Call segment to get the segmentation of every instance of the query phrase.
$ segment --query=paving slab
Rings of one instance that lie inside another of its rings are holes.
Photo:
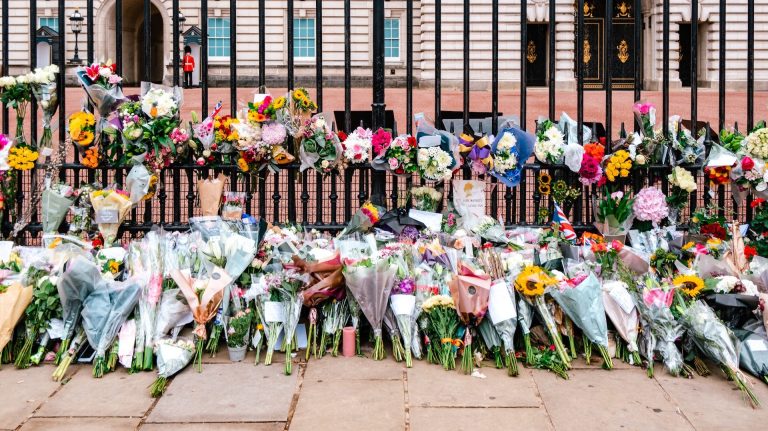
[[[575,369],[569,372],[570,380],[564,380],[552,373],[542,370],[536,370],[533,376],[552,422],[557,430],[612,429],[633,429],[693,430],[691,426],[678,411],[678,407],[665,393],[658,383],[639,370],[616,370],[612,371]]]
[[[3,366],[0,372],[0,418],[0,429],[13,429],[19,426],[25,420],[59,387],[58,383],[52,381],[50,375],[53,371],[53,367],[37,367],[24,370],[19,370],[9,364]]]
[[[398,363],[390,358],[380,361],[375,361],[370,358],[358,357],[336,357],[326,356],[319,359],[310,358],[308,362],[304,378],[305,382],[310,380],[315,381],[342,380],[402,380],[405,367],[404,363]]]
[[[21,431],[47,431],[51,430],[62,431],[100,431],[104,430],[117,431],[131,431],[136,430],[141,420],[140,418],[102,418],[31,418],[21,429]]]
[[[742,396],[733,383],[726,380],[722,372],[716,366],[710,366],[712,374],[706,378],[698,376],[692,379],[676,378],[659,368],[656,369],[655,378],[681,409],[683,413],[697,430],[752,430],[764,428],[768,421],[768,410],[764,405],[768,405],[768,385],[747,375],[747,379],[752,382],[752,387],[764,407],[753,409]]]
[[[49,417],[65,416],[70,417],[106,417],[110,416],[125,417],[142,417],[153,403],[153,399],[149,396],[149,387],[157,376],[155,372],[145,372],[129,375],[127,371],[121,368],[98,379],[93,377],[90,366],[82,366],[78,371],[56,394],[42,405],[36,416]]]
[[[480,372],[487,377],[483,379],[461,374],[459,370],[446,371],[440,366],[419,361],[414,361],[414,367],[408,370],[408,384],[409,402],[410,406],[433,407],[539,407],[542,403],[536,394],[535,385],[530,371],[520,367],[520,376],[512,378],[508,376],[505,369],[481,368]]]
[[[277,422],[286,421],[292,398],[297,386],[297,376],[300,371],[298,365],[291,376],[284,376],[282,362],[267,366],[254,366],[252,362],[223,364],[205,364],[201,374],[191,368],[187,368],[173,379],[166,392],[156,405],[146,422],[150,423],[187,422]]]
[[[544,408],[495,408],[491,409],[485,408],[432,408],[410,407],[410,429],[416,431],[435,429],[442,431],[466,431],[506,429],[509,424],[515,424],[514,429],[525,429],[539,431],[554,430]]]
[[[373,381],[353,380],[340,380],[317,382],[304,380],[299,400],[290,427],[290,431],[318,431],[322,430],[345,431],[358,431],[363,429],[367,431],[402,431],[405,427],[405,399],[403,382],[382,380]]]
[[[572,360],[572,368],[577,369],[598,370],[602,369],[603,360],[596,348],[589,365],[587,364],[582,353],[574,360]],[[645,371],[639,367],[631,365],[617,358],[612,358],[613,370],[627,370],[631,369]]]
[[[142,431],[207,431],[219,429],[225,429],[228,431],[283,431],[286,424],[282,422],[266,423],[255,423],[251,422],[245,423],[225,423],[217,422],[215,423],[180,423],[150,424],[145,424],[139,428]]]

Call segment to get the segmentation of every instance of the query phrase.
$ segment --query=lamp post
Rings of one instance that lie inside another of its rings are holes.
[[[82,60],[79,58],[78,41],[78,36],[82,29],[82,26],[84,19],[83,17],[77,9],[69,18],[71,26],[72,31],[75,36],[75,48],[74,57],[70,61],[71,63],[76,64],[81,64]]]
[[[179,32],[181,35],[184,31],[183,26],[186,20],[186,18],[182,12],[180,11],[179,10],[178,17],[179,28]]]

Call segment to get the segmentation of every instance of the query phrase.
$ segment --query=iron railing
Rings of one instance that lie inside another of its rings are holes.
[[[158,223],[170,229],[186,229],[188,218],[197,214],[195,184],[198,179],[220,171],[230,174],[230,190],[247,192],[246,211],[274,222],[296,222],[312,228],[335,230],[342,227],[361,203],[369,199],[394,207],[403,206],[408,190],[417,178],[399,178],[365,167],[357,167],[326,177],[311,171],[301,174],[296,163],[275,174],[241,175],[233,165],[206,168],[180,163],[160,173],[161,186],[157,198],[136,208],[124,225],[127,235],[140,234]],[[538,225],[541,205],[550,206],[552,202],[542,202],[536,178],[543,169],[575,186],[577,177],[562,167],[545,166],[533,163],[526,166],[524,179],[518,188],[504,188],[491,178],[487,194],[490,215],[501,218],[507,225]],[[372,128],[383,126],[385,109],[384,32],[385,0],[373,0],[372,85]],[[713,201],[724,210],[734,210],[741,220],[749,220],[752,214],[749,204],[738,206],[724,186],[710,190],[701,173],[694,168],[700,191],[691,196],[689,211]],[[121,183],[126,173],[124,167],[103,166],[96,170],[84,169],[76,155],[61,167],[60,177],[70,184],[97,180],[103,183]],[[404,132],[412,133],[414,108],[413,31],[414,0],[406,0],[405,51],[406,123]],[[344,121],[341,129],[352,130],[351,0],[344,0]],[[499,0],[492,0],[491,100],[492,133],[496,133],[499,110],[499,45],[507,42],[499,40]],[[754,0],[747,0],[747,130],[755,123]],[[670,0],[663,0],[662,119],[670,117]],[[726,105],[726,0],[721,0],[719,11],[719,114],[718,129],[725,127]],[[463,9],[463,121],[470,119],[470,27],[471,1],[464,0]],[[555,47],[556,2],[549,1],[548,115],[555,119],[556,84]],[[441,119],[442,15],[440,1],[435,1],[435,23],[434,117]],[[697,39],[698,0],[691,1],[691,121],[697,125],[698,95]],[[316,0],[315,97],[321,111],[323,104],[323,0]],[[230,106],[237,107],[237,0],[230,0],[230,66],[229,70]],[[634,0],[634,100],[642,98],[641,52],[642,32],[641,0]],[[576,228],[587,228],[593,220],[591,197],[597,190],[585,187],[569,213]],[[203,115],[207,115],[209,96],[207,19],[201,19],[202,42],[200,83]],[[258,85],[266,84],[266,0],[258,0],[259,26]],[[521,25],[520,94],[519,124],[526,128],[528,90],[525,77],[526,25]],[[180,85],[179,0],[172,0],[173,84]],[[612,130],[613,100],[610,68],[612,52],[606,49],[605,126],[608,144],[617,134]],[[633,189],[649,183],[660,183],[666,193],[668,166],[653,166],[635,174]],[[577,119],[580,127],[584,122],[584,67],[582,49],[576,49]],[[0,0],[2,4],[2,76],[9,73],[9,0]],[[58,59],[60,70],[65,71],[66,5],[64,0],[58,0]],[[122,45],[123,9],[122,0],[115,0],[115,57],[119,74],[123,65]],[[287,63],[286,88],[293,89],[295,82],[293,19],[287,19]],[[16,203],[18,213],[28,204],[27,199],[39,173],[34,170],[22,176]],[[37,0],[29,0],[30,64],[34,68],[36,61]],[[94,3],[88,0],[86,9],[87,62],[94,62]],[[152,36],[150,0],[144,0],[144,59],[151,59]],[[577,47],[584,41],[584,0],[577,0],[575,14]],[[66,124],[66,105],[65,78],[62,72],[59,79],[59,125]],[[38,237],[41,227],[38,214],[34,214],[19,240],[28,241]],[[33,104],[30,111],[32,140],[37,138],[37,107]],[[9,111],[2,107],[2,132],[9,133]],[[527,23],[527,2],[520,2],[520,23]],[[612,26],[609,22],[603,35],[606,46],[611,42]],[[208,1],[200,0],[201,16],[208,17]],[[288,16],[293,16],[295,0],[286,0]],[[59,143],[65,142],[65,127],[58,127]],[[149,80],[151,70],[148,63],[143,70],[143,80]],[[606,11],[612,11],[614,0],[604,0]],[[12,221],[6,219],[3,231],[8,231]],[[466,169],[461,176],[472,178]],[[662,121],[666,133],[668,122]]]

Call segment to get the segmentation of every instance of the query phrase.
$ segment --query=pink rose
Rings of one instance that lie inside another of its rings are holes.
[[[750,157],[746,156],[741,160],[741,166],[744,171],[748,171],[753,169],[755,165],[754,161],[750,158]]]
[[[395,169],[399,166],[399,162],[397,158],[391,157],[388,161],[390,169],[394,170]]]

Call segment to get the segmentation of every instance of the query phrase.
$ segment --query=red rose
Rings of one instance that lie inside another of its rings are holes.
[[[753,169],[755,165],[754,161],[749,157],[747,156],[741,160],[741,165],[743,170],[748,171]]]
[[[749,245],[745,245],[744,250],[744,254],[747,259],[751,259],[758,254],[756,248]]]
[[[717,238],[723,240],[727,239],[727,233],[725,229],[720,224],[716,223],[710,223],[702,226],[700,230],[701,234],[706,235]]]
[[[766,201],[762,198],[756,198],[750,204],[752,208],[755,208],[759,206]]]
[[[413,148],[415,148],[418,144],[416,138],[412,136],[408,136],[408,144]]]
[[[344,131],[339,131],[338,130],[337,135],[340,141],[342,141],[342,142],[346,140],[348,136]]]
[[[556,350],[554,349],[556,349],[554,344],[553,344],[549,346],[549,350],[553,352]]]

